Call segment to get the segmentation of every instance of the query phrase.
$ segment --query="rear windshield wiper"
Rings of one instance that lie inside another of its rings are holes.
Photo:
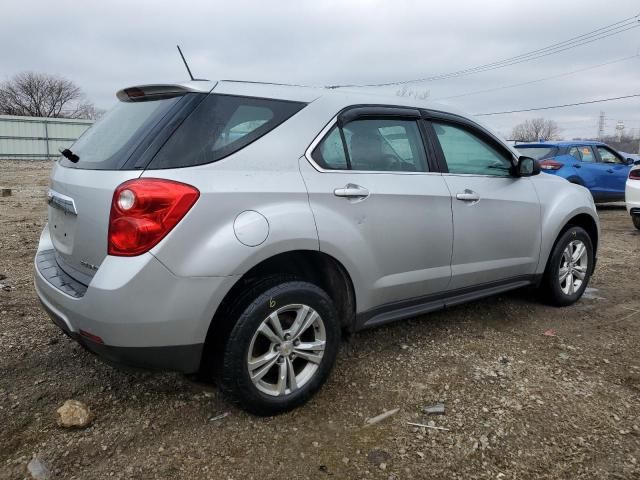
[[[79,160],[79,156],[75,154],[69,149],[59,149],[60,153],[66,158],[72,162],[76,164]]]

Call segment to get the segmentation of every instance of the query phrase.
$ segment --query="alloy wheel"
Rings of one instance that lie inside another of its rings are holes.
[[[572,295],[581,288],[586,276],[588,269],[588,253],[585,244],[580,240],[573,240],[568,244],[563,253],[560,262],[560,266],[558,274],[559,278],[560,288],[565,295]]]
[[[317,371],[324,355],[326,340],[326,330],[321,316],[311,307],[301,304],[294,304],[282,307],[274,311],[262,321],[252,338],[247,357],[247,369],[252,382],[259,391],[272,396],[281,396],[293,393],[308,383]]]

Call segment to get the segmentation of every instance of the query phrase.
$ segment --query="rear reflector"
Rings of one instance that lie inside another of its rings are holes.
[[[634,169],[629,172],[629,177],[627,178],[634,180],[640,180],[640,169]]]
[[[540,162],[540,168],[543,170],[558,170],[564,166],[564,164],[554,160],[548,159]]]
[[[90,340],[95,343],[104,344],[104,342],[101,337],[98,336],[90,333],[84,330],[80,329],[79,331],[80,335]]]
[[[108,238],[108,254],[115,256],[136,256],[146,252],[162,240],[180,221],[199,198],[199,192],[195,187],[182,183],[163,179],[144,178],[127,181],[115,189],[111,207]]]

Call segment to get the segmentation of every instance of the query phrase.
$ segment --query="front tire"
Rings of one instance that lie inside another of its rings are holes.
[[[303,281],[284,281],[257,294],[244,308],[240,307],[238,318],[230,333],[224,349],[221,384],[224,392],[244,409],[257,415],[266,416],[281,413],[297,407],[309,400],[319,389],[327,378],[335,362],[340,342],[340,325],[335,306],[329,296],[317,286]]]
[[[587,232],[580,227],[572,226],[561,235],[554,246],[547,264],[541,287],[543,299],[556,306],[568,306],[579,300],[587,286],[594,267],[594,254],[592,241]]]
[[[639,230],[640,230],[640,214],[635,214],[633,215],[632,216],[632,221],[635,227]]]

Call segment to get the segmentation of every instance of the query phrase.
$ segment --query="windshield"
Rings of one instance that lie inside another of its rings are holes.
[[[515,146],[516,149],[524,156],[530,157],[538,160],[555,156],[558,149],[557,147],[544,146],[536,147],[523,147]]]
[[[181,97],[176,96],[154,100],[131,102],[119,102],[76,141],[69,149],[80,158],[76,164],[63,157],[59,162],[66,167],[85,169],[114,170],[121,168],[126,162],[135,148],[150,130],[154,126],[164,117],[171,107],[177,103]]]

